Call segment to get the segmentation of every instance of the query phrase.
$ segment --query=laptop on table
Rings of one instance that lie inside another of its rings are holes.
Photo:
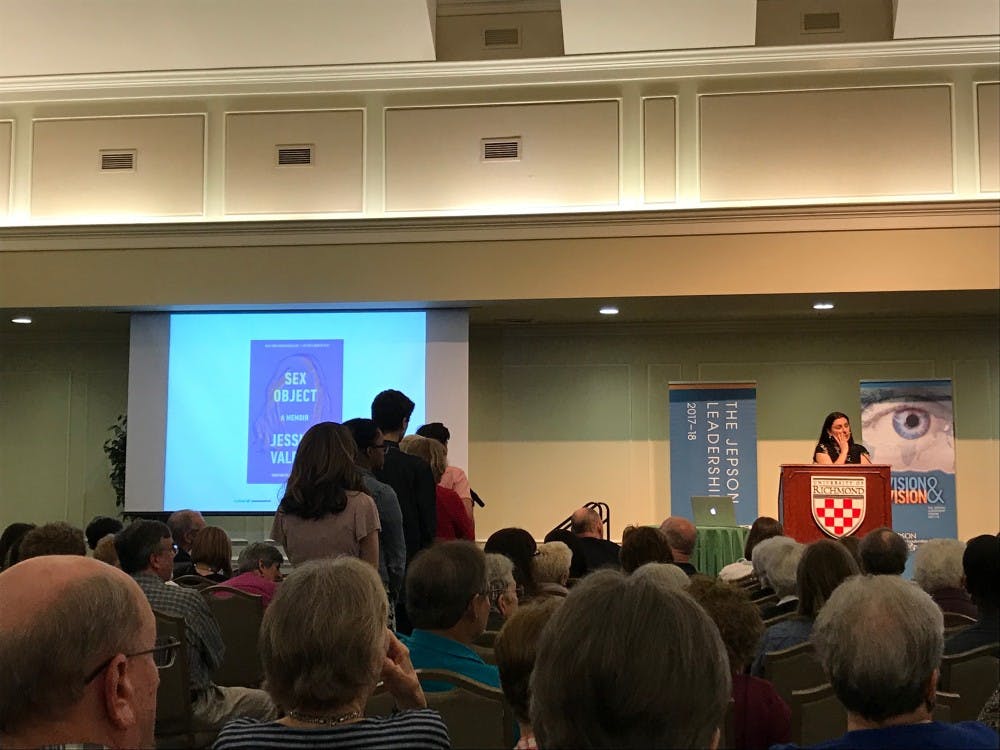
[[[692,496],[691,500],[694,525],[702,526],[737,527],[734,502],[733,498],[729,496]]]

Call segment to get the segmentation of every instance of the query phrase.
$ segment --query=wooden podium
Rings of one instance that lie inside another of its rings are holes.
[[[802,543],[806,543],[824,538],[834,539],[850,535],[863,536],[873,529],[892,526],[890,466],[876,464],[864,465],[783,464],[781,468],[779,491],[779,519],[784,527],[784,533]]]

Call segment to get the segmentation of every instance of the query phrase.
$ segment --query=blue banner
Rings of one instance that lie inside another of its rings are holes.
[[[903,381],[860,381],[862,437],[873,462],[892,466],[892,500],[893,528],[906,539],[911,551],[930,538],[957,538],[957,521],[952,383],[950,379]]]
[[[670,383],[670,424],[671,514],[692,519],[691,496],[729,496],[734,497],[737,523],[749,525],[757,518],[756,384],[684,383]]]

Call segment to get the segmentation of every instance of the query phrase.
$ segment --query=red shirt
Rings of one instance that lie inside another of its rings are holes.
[[[465,505],[460,496],[455,491],[436,484],[436,507],[437,523],[435,541],[442,541],[460,539],[474,541],[475,537],[473,523],[466,510]]]

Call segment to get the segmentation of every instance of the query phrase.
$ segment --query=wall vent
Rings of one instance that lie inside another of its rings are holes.
[[[101,171],[135,171],[137,151],[134,149],[110,149],[99,151]]]
[[[817,12],[815,13],[804,13],[802,16],[802,31],[805,33],[829,33],[842,31],[841,21],[839,12]]]
[[[308,166],[313,164],[313,145],[280,145],[276,147],[277,151],[277,166]]]
[[[507,28],[485,28],[483,31],[483,46],[487,49],[510,48],[520,48],[521,44],[521,33],[519,27],[511,27]]]
[[[520,159],[521,151],[521,137],[508,137],[506,138],[489,138],[481,140],[481,161],[516,161]]]

